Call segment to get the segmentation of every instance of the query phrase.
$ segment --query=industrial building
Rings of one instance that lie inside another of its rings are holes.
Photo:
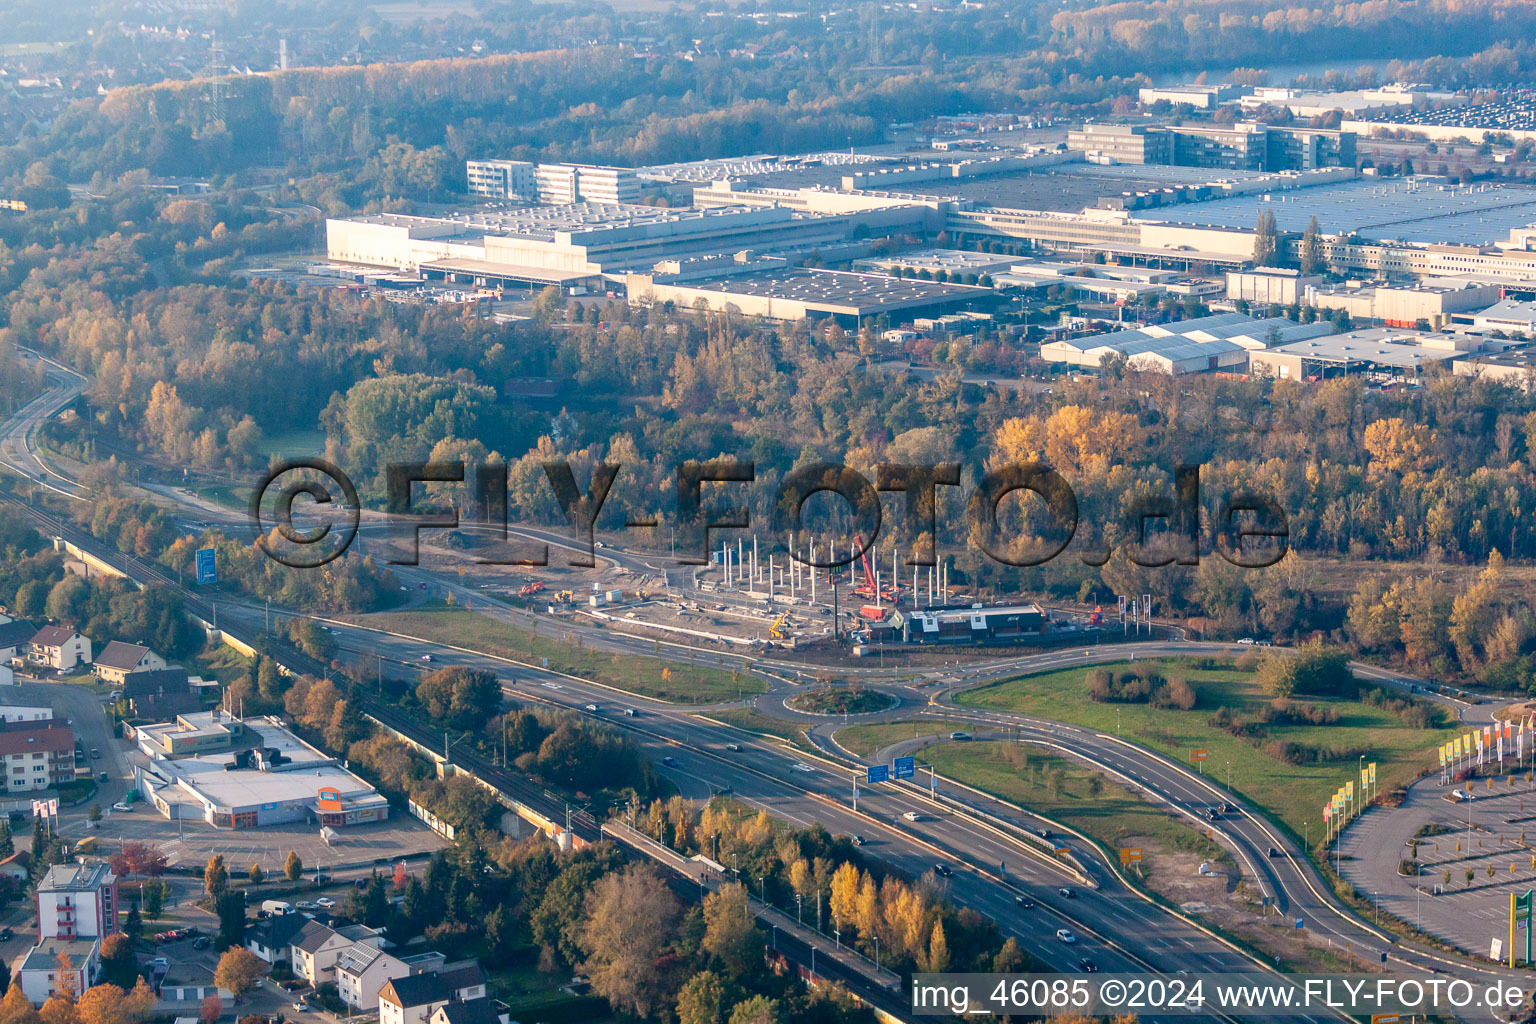
[[[1179,166],[1254,171],[1297,171],[1328,167],[1353,167],[1355,160],[1355,137],[1354,133],[1322,129],[1277,127],[1248,122],[1227,127],[1099,124],[1090,122],[1068,134],[1068,150],[1086,153],[1089,160],[1135,164],[1165,164]]]
[[[1498,301],[1501,289],[1496,285],[1466,283],[1439,285],[1423,282],[1399,286],[1363,286],[1356,282],[1347,282],[1342,286],[1329,289],[1314,286],[1307,288],[1302,301],[1318,309],[1346,311],[1355,321],[1378,320],[1393,328],[1423,326],[1436,331],[1450,322],[1453,314],[1482,309]]]
[[[1213,109],[1225,101],[1239,98],[1241,90],[1232,84],[1194,85],[1163,87],[1146,87],[1139,89],[1138,97],[1141,104],[1148,105],[1164,101],[1174,105],[1186,105],[1201,109]]]
[[[990,275],[1007,272],[1017,261],[1016,257],[965,250],[947,249],[921,249],[893,255],[874,257],[855,261],[854,269],[891,273],[899,271],[918,275],[926,273],[931,277],[941,273],[952,279],[959,275]]]
[[[494,287],[512,283],[570,286],[599,284],[603,275],[651,269],[660,260],[787,247],[810,251],[817,245],[840,246],[851,237],[860,219],[856,216],[822,215],[774,207],[750,208],[742,206],[687,210],[586,202],[433,218],[388,214],[327,220],[327,249],[330,260],[422,273],[427,278]]]
[[[1252,351],[1331,334],[1335,329],[1326,323],[1302,324],[1282,318],[1261,319],[1236,313],[1230,313],[1079,338],[1050,341],[1041,345],[1042,360],[1098,369],[1106,358],[1123,355],[1132,369],[1167,373],[1173,375],[1222,370],[1239,373],[1246,372]]]
[[[474,160],[466,162],[466,174],[469,193],[490,198],[536,201],[553,205],[565,205],[579,202],[617,204],[637,203],[641,197],[641,183],[636,171],[628,168],[575,164],[533,164],[529,162],[509,160]]]
[[[659,284],[651,274],[630,274],[626,282],[631,303],[648,305],[670,302],[679,307],[690,307],[701,300],[712,310],[734,310],[747,315],[783,320],[830,317],[848,326],[858,326],[863,320],[888,314],[908,317],[993,304],[995,294],[990,288],[865,273],[822,270],[793,269],[780,272],[764,272],[685,284]]]
[[[204,751],[181,756],[156,751],[156,743],[141,736],[139,747],[152,757],[151,763],[134,767],[138,790],[167,818],[198,817],[217,827],[242,829],[305,821],[334,828],[388,819],[388,800],[333,758],[298,739],[274,718],[231,720],[217,711],[201,715],[180,716],[170,732],[160,732],[162,739],[181,734],[196,734]]]
[[[1363,374],[1386,380],[1416,380],[1428,365],[1450,362],[1476,348],[1478,342],[1467,337],[1383,328],[1375,328],[1336,334],[1276,345],[1249,353],[1251,372],[1283,380],[1312,381],[1349,374]]]
[[[1303,275],[1297,270],[1286,268],[1260,267],[1251,270],[1228,272],[1225,276],[1227,298],[1236,301],[1244,301],[1257,305],[1271,305],[1288,306],[1300,303],[1307,289],[1322,285],[1322,277],[1315,275]]]
[[[902,642],[914,644],[981,644],[1015,642],[1043,635],[1045,619],[1043,611],[1036,603],[987,607],[977,605],[955,608],[932,608],[899,612]]]

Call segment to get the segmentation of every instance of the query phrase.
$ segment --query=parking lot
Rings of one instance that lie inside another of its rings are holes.
[[[1445,799],[1455,789],[1467,790],[1467,785],[1440,787],[1438,777],[1426,777],[1410,788],[1407,800],[1397,809],[1373,808],[1345,831],[1342,850],[1342,874],[1368,899],[1378,900],[1384,910],[1470,952],[1488,955],[1492,938],[1508,939],[1509,894],[1536,888],[1536,792],[1523,773],[1514,773],[1514,786],[1500,775],[1490,789],[1482,778],[1470,785],[1475,798],[1470,802]],[[1412,856],[1411,842],[1416,841],[1420,874],[1412,879],[1399,873],[1400,863]]]
[[[105,849],[115,849],[123,841],[153,842],[165,852],[171,865],[186,863],[201,865],[216,854],[222,854],[232,873],[244,873],[252,863],[260,863],[269,875],[280,874],[289,851],[296,851],[307,869],[361,867],[433,852],[446,847],[449,843],[412,817],[398,817],[382,823],[337,829],[338,838],[329,845],[320,837],[318,825],[300,823],[271,826],[253,830],[218,829],[200,820],[170,821],[142,802],[130,813],[111,811],[95,832]],[[69,834],[88,834],[82,821],[64,830]]]

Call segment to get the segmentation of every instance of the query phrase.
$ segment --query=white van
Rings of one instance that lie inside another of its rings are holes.
[[[273,900],[269,899],[262,902],[260,909],[272,915],[280,915],[292,913],[294,908],[290,903],[279,900]]]

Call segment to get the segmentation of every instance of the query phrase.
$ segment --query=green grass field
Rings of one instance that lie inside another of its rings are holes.
[[[752,732],[778,737],[804,749],[813,749],[804,736],[805,726],[799,723],[769,717],[752,708],[733,708],[717,711],[711,711],[702,716]]]
[[[621,655],[581,648],[560,639],[515,626],[458,607],[433,604],[402,612],[377,613],[353,618],[357,623],[537,665],[547,657],[549,669],[592,680],[637,694],[684,704],[712,703],[764,692],[767,684],[760,678],[740,671],[670,662],[642,655]]]
[[[1181,822],[1086,768],[1034,745],[990,742],[947,743],[924,749],[920,759],[931,762],[941,774],[1071,826],[1103,843],[1112,855],[1129,839],[1149,840],[1158,847],[1188,851],[1208,859],[1224,857],[1222,849],[1185,822]],[[1148,874],[1156,870],[1156,857],[1149,855],[1142,868]]]
[[[838,730],[835,735],[836,742],[848,750],[862,757],[869,757],[881,749],[894,743],[924,735],[943,735],[942,723],[919,719],[855,725]]]
[[[1199,690],[1199,702],[1193,710],[1158,709],[1146,704],[1095,703],[1087,697],[1086,667],[1060,670],[1016,678],[957,695],[956,702],[981,709],[1015,712],[1082,726],[1137,742],[1188,764],[1191,749],[1208,750],[1204,771],[1223,783],[1230,774],[1232,788],[1265,809],[1301,836],[1304,822],[1319,823],[1322,805],[1338,787],[1358,778],[1356,760],[1294,765],[1269,755],[1250,742],[1209,723],[1212,713],[1222,705],[1237,713],[1252,712],[1270,700],[1255,682],[1254,673],[1235,668],[1197,669],[1170,659],[1136,662],[1138,667],[1155,667],[1165,675],[1178,673]],[[1307,700],[1338,710],[1339,722],[1328,725],[1267,725],[1268,738],[1328,748],[1364,750],[1378,765],[1378,787],[1383,793],[1408,783],[1435,760],[1435,747],[1455,734],[1455,729],[1413,729],[1389,712],[1357,701]],[[1102,666],[1118,671],[1130,663]]]

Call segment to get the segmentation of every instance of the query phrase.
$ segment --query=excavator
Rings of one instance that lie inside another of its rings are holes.
[[[789,616],[789,612],[785,611],[774,621],[770,627],[770,634],[773,639],[777,640],[781,640],[785,639],[784,625]]]
[[[541,581],[533,581],[521,586],[517,592],[517,597],[529,597],[544,589],[544,583]]]

